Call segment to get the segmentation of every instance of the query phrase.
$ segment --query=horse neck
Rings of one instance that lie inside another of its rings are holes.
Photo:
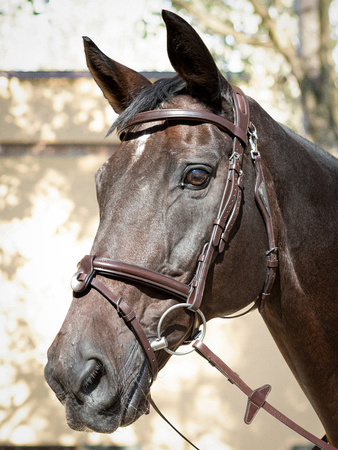
[[[272,120],[258,105],[254,105],[252,119],[258,130],[259,146],[266,174],[268,191],[274,214],[273,220],[277,239],[279,262],[279,273],[270,299],[266,302],[262,316],[283,355],[298,381],[320,418],[332,443],[338,446],[338,394],[337,390],[338,374],[338,335],[336,328],[338,313],[336,306],[337,292],[335,280],[337,275],[337,242],[336,233],[337,213],[336,200],[338,195],[337,182],[337,161],[284,128]]]

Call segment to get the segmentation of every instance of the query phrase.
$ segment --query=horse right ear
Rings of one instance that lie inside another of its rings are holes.
[[[151,83],[147,78],[135,71],[107,57],[95,44],[89,37],[83,37],[86,57],[87,65],[94,79],[102,91],[105,97],[113,108],[115,112],[119,114],[124,111],[139,92]]]

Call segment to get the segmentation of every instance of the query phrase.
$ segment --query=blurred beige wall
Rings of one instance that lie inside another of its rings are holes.
[[[1,271],[0,302],[0,444],[33,445],[71,445],[90,444],[123,445],[142,444],[142,450],[184,450],[190,447],[153,412],[134,424],[111,435],[87,434],[72,431],[67,427],[63,409],[45,383],[43,375],[47,349],[60,327],[71,301],[70,278],[83,255],[89,252],[98,223],[98,211],[95,194],[94,173],[111,153],[115,138],[103,139],[114,117],[113,112],[107,107],[94,83],[88,79],[24,80],[2,77],[0,81],[0,128],[1,136],[0,171],[0,267]],[[262,411],[250,427],[243,423],[246,399],[214,369],[198,356],[193,354],[185,357],[173,357],[160,374],[153,388],[153,398],[166,415],[202,450],[288,450],[297,445],[307,445],[305,441]],[[258,313],[231,321],[217,320],[209,323],[206,343],[215,352],[253,388],[269,383],[274,387],[268,399],[275,407],[306,428],[321,437],[323,430],[283,360]]]
[[[86,73],[78,73],[78,78],[73,78],[70,73],[60,76],[50,73],[37,72],[30,75],[26,73],[9,73],[1,72],[0,77],[0,119],[1,143],[56,143],[60,144],[81,143],[102,143],[105,134],[114,120],[115,114],[92,79],[88,77]]]

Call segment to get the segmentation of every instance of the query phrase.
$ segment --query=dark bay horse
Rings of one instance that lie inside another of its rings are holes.
[[[84,39],[88,67],[107,100],[119,116],[113,127],[121,131],[121,145],[96,174],[97,195],[100,209],[100,223],[91,252],[82,262],[73,282],[74,297],[65,321],[49,350],[45,373],[47,381],[65,407],[68,424],[73,429],[108,433],[132,423],[148,410],[151,382],[170,357],[167,349],[175,350],[191,336],[196,323],[234,313],[249,305],[257,299],[263,319],[299,383],[320,418],[330,443],[338,447],[338,382],[337,231],[338,167],[337,160],[318,147],[277,123],[254,101],[229,84],[218,70],[207,48],[191,26],[174,14],[164,11],[163,17],[167,27],[169,58],[178,75],[152,84],[141,75],[105,56],[88,37]],[[247,143],[248,126],[252,136],[257,129],[259,151],[264,178],[261,199],[270,203],[258,209],[255,197],[256,173]],[[200,279],[205,257],[209,261],[199,299],[189,300]],[[232,199],[233,212],[224,219],[215,220],[221,205],[228,205],[224,192]],[[214,229],[223,235],[216,243],[221,248],[209,258],[210,236]],[[165,344],[154,353],[159,321]],[[189,299],[182,307],[176,307],[179,297]],[[274,246],[270,246],[272,231]]]

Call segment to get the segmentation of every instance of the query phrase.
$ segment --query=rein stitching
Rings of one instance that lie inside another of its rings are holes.
[[[79,269],[72,279],[71,286],[76,295],[80,297],[93,288],[102,294],[114,307],[138,340],[146,355],[153,382],[156,378],[158,369],[155,351],[163,349],[171,354],[185,354],[195,350],[222,373],[232,383],[248,396],[248,403],[245,415],[245,423],[250,424],[260,409],[264,409],[277,419],[298,433],[324,450],[338,450],[332,446],[308,432],[285,416],[266,401],[272,386],[266,385],[254,390],[248,387],[238,375],[234,372],[203,343],[206,330],[206,321],[200,308],[203,297],[207,276],[210,268],[218,255],[224,251],[242,203],[243,173],[242,169],[244,150],[249,140],[251,156],[256,172],[255,198],[264,220],[268,238],[267,271],[265,283],[261,294],[251,310],[259,304],[259,310],[262,311],[266,298],[270,295],[275,279],[278,265],[277,252],[261,157],[257,147],[257,132],[253,124],[249,122],[249,108],[246,96],[239,88],[233,86],[235,124],[217,115],[205,111],[172,109],[163,109],[139,113],[127,122],[119,131],[121,133],[132,126],[144,123],[163,120],[176,121],[195,121],[203,123],[212,123],[233,137],[233,150],[229,161],[228,174],[218,214],[214,222],[210,240],[204,246],[198,260],[196,272],[190,284],[185,284],[162,274],[139,266],[110,259],[87,255],[82,259]],[[95,278],[96,274],[142,283],[168,293],[181,302],[171,307],[162,315],[157,328],[157,338],[150,341],[138,321],[134,312],[122,298],[115,295],[99,280]],[[192,332],[192,348],[182,352],[169,350],[166,338],[161,335],[161,326],[163,319],[169,312],[178,307],[186,307],[195,314],[195,321]],[[182,435],[162,414],[151,399],[153,407],[181,436],[195,448],[198,448]],[[202,322],[202,334],[198,340],[195,333]]]

